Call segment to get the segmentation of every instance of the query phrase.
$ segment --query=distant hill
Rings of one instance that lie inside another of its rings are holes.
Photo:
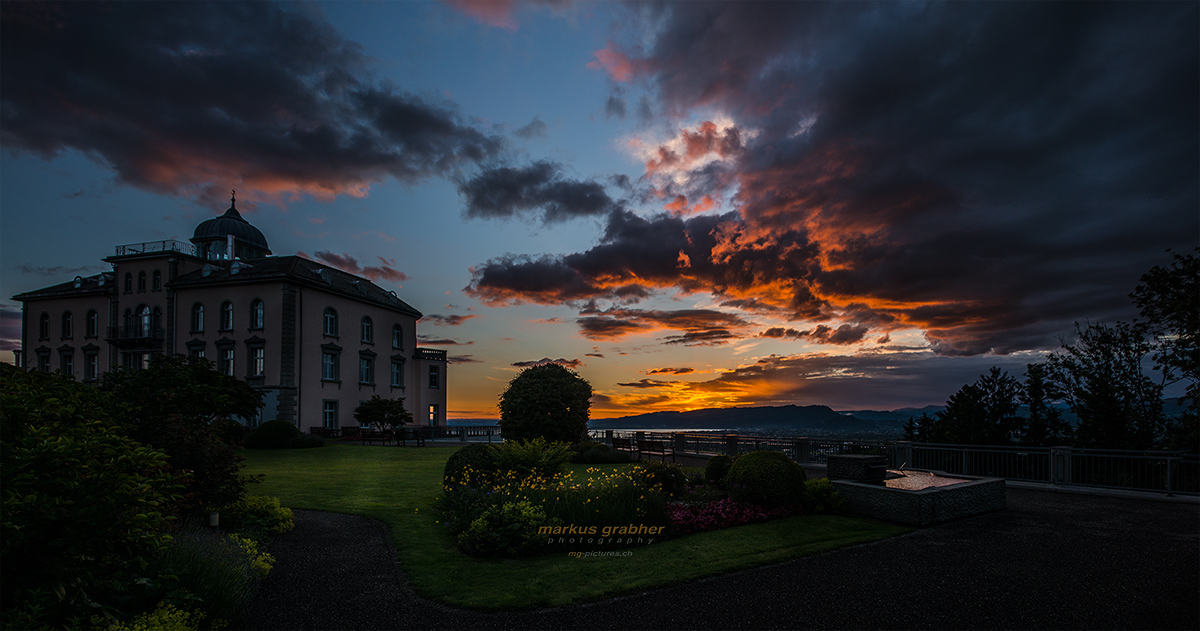
[[[849,414],[837,412],[826,406],[803,406],[790,405],[775,407],[747,407],[695,410],[686,412],[657,412],[611,419],[597,419],[589,422],[589,429],[696,430],[714,430],[811,435],[815,436],[838,435],[853,435],[857,436],[884,435],[891,437],[899,435],[908,416],[899,419],[861,419]]]
[[[902,425],[907,422],[909,418],[917,418],[923,413],[927,413],[932,417],[946,408],[944,405],[931,405],[920,408],[902,408],[890,411],[862,410],[841,411],[842,414],[850,415],[863,420],[896,421]]]

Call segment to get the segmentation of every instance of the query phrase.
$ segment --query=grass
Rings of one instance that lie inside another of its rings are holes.
[[[250,492],[277,496],[287,507],[356,514],[386,522],[401,564],[412,587],[422,596],[452,606],[486,610],[509,610],[561,606],[586,602],[786,560],[910,532],[910,528],[869,519],[828,515],[802,516],[660,541],[632,550],[632,556],[579,558],[558,554],[516,560],[478,559],[460,553],[449,535],[438,523],[433,504],[441,492],[442,467],[456,447],[394,448],[334,444],[316,450],[246,450],[246,473],[265,474],[265,481]],[[570,465],[580,475],[588,467],[609,465]]]

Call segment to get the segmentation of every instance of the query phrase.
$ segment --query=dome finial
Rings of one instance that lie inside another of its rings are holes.
[[[232,190],[231,191],[231,208],[235,208],[236,196],[236,190],[234,189]]]

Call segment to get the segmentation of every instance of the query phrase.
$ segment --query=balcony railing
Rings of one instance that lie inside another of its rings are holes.
[[[109,340],[113,342],[141,341],[150,342],[162,342],[165,337],[164,331],[161,327],[153,326],[132,325],[130,326],[123,326],[109,327]]]
[[[121,245],[116,246],[116,256],[123,256],[147,253],[164,252],[176,252],[193,256],[197,256],[197,249],[195,245],[177,240],[162,240],[149,242]]]
[[[422,348],[415,348],[415,358],[422,360],[443,361],[447,361],[447,353],[445,350],[441,350]]]

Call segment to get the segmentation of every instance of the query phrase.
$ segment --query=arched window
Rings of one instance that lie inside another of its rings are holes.
[[[138,275],[137,290],[140,292],[144,292],[146,289],[146,275],[144,271],[140,271]]]
[[[196,333],[200,333],[204,331],[204,307],[202,303],[195,303],[191,309],[191,332]]]
[[[67,311],[62,314],[61,325],[61,337],[65,339],[73,338],[73,318],[71,312]]]
[[[263,301],[256,299],[251,303],[250,316],[250,329],[260,330],[264,328],[265,310]]]
[[[44,312],[39,319],[39,339],[48,339],[50,336],[50,316]]]
[[[323,329],[324,335],[333,336],[338,335],[338,321],[336,311],[331,307],[327,307],[324,312],[323,323]]]
[[[364,316],[361,321],[361,341],[365,343],[373,343],[373,323],[370,317]]]
[[[403,349],[403,332],[402,328],[399,324],[395,324],[392,329],[392,347],[395,349]]]
[[[232,302],[226,300],[221,307],[221,311],[220,330],[229,331],[233,329],[234,323],[234,308]]]
[[[144,305],[138,307],[137,314],[137,337],[149,337],[152,323],[152,317],[151,312],[148,306]]]
[[[86,315],[85,326],[85,337],[98,337],[98,313],[94,310],[89,310]]]
[[[154,270],[152,276],[152,291],[160,291],[162,288],[162,276],[160,270]]]
[[[124,277],[124,293],[132,293],[133,289],[132,280],[132,274],[127,272]]]

